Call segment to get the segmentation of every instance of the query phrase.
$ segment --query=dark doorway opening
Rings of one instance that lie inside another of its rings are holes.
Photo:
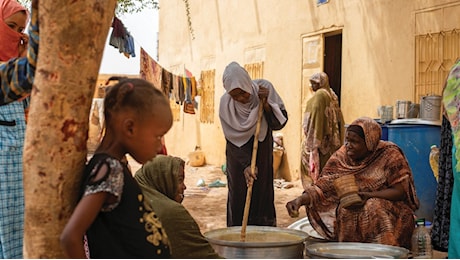
[[[342,60],[342,31],[338,31],[325,35],[324,60],[324,71],[329,77],[330,86],[334,91],[338,97],[340,104],[341,100],[341,82]]]

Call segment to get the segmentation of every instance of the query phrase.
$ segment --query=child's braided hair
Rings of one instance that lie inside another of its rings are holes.
[[[107,91],[104,101],[104,112],[105,120],[108,124],[112,119],[113,115],[120,111],[128,109],[135,111],[137,115],[150,115],[155,113],[155,106],[161,105],[165,105],[169,106],[167,99],[163,93],[147,81],[139,78],[121,78],[118,83],[113,86],[108,87],[106,91]]]

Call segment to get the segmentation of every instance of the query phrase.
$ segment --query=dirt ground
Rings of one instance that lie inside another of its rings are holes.
[[[226,176],[222,171],[221,166],[209,165],[205,165],[201,167],[193,167],[186,164],[185,173],[185,183],[187,187],[185,191],[185,197],[183,203],[184,206],[196,220],[200,227],[202,233],[215,229],[222,228],[226,228],[226,217],[227,187],[219,187],[211,188],[206,186],[215,181],[220,180],[226,184],[227,182]],[[300,180],[290,182],[282,181],[282,179],[275,179],[275,205],[277,217],[277,227],[286,227],[302,217],[305,217],[305,212],[302,212],[298,218],[291,218],[288,214],[285,208],[286,203],[302,193]],[[133,173],[141,166],[133,160],[128,160]],[[202,187],[197,186],[200,179],[204,180],[206,185]],[[285,188],[278,188],[280,186]]]
[[[206,187],[197,187],[197,182],[201,177],[207,185],[219,179],[223,182],[227,183],[226,176],[218,166],[208,165],[202,167],[186,167],[185,181],[187,186],[185,193],[184,205],[199,224],[202,232],[205,232],[214,229],[226,227],[226,217],[227,187],[212,188]],[[300,218],[290,218],[285,207],[286,203],[302,193],[300,181],[297,182],[282,182],[282,184],[292,186],[291,188],[281,188],[275,187],[275,206],[277,217],[277,227],[286,227]],[[278,185],[282,180],[275,180]]]

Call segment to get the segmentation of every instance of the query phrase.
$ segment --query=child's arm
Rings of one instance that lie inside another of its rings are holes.
[[[106,192],[99,192],[94,194],[88,195],[83,197],[78,204],[63,231],[60,238],[62,248],[69,258],[78,258],[82,259],[86,258],[83,243],[83,238],[88,228],[92,224],[109,194]]]
[[[101,191],[96,193],[86,195],[80,200],[65,227],[61,235],[61,245],[65,253],[71,258],[87,258],[84,247],[83,238],[87,230],[96,218],[104,204],[109,198],[109,193]],[[99,180],[108,173],[108,169],[106,165],[103,165],[99,170],[95,179]]]
[[[93,222],[98,214],[108,195],[105,191],[85,196],[81,199],[64,229],[61,235],[61,245],[63,248],[65,253],[71,258],[78,258],[82,259],[87,258],[85,254],[83,242],[83,238],[88,228]]]

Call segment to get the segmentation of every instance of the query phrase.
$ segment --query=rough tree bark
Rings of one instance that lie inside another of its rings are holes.
[[[40,39],[38,66],[31,98],[31,104],[25,142],[24,161],[25,222],[24,231],[24,257],[29,258],[66,258],[60,247],[59,237],[76,203],[80,178],[87,154],[86,144],[88,133],[88,116],[90,109],[104,47],[115,9],[116,0],[40,0],[39,5]]]

